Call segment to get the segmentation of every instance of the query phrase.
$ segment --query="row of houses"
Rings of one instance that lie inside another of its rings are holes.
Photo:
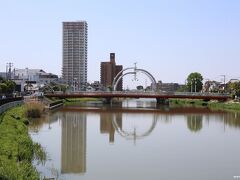
[[[221,82],[215,81],[206,81],[203,86],[203,90],[201,91],[206,92],[217,92],[219,93],[228,91],[228,88],[229,84],[234,83],[239,83],[240,81],[239,79],[231,79],[225,84]]]

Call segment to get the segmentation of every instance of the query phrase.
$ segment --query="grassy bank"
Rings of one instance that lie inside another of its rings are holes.
[[[170,102],[170,104],[174,106],[174,105],[181,106],[203,106],[208,107],[214,109],[223,110],[227,110],[240,111],[240,103],[238,102],[228,101],[226,102],[210,101],[207,102],[202,100],[182,99],[171,99]]]
[[[208,106],[211,108],[225,110],[227,110],[240,111],[240,103],[238,102],[239,103],[235,102],[230,102],[231,101],[227,102],[223,103],[225,102],[210,102]]]
[[[33,179],[39,179],[39,174],[36,169],[32,165],[32,159],[38,159],[45,160],[46,156],[42,149],[40,145],[36,143],[33,143],[28,133],[28,130],[23,105],[18,107],[14,108],[7,111],[1,116],[0,129],[0,179],[18,180]]]

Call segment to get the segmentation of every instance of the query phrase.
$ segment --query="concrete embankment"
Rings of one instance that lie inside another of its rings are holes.
[[[32,102],[36,102],[40,103],[44,105],[45,109],[50,110],[56,109],[57,108],[63,106],[64,102],[63,104],[63,100],[54,100],[56,101],[47,98],[45,97],[35,97],[27,96],[25,97],[24,98],[24,102],[27,103]]]

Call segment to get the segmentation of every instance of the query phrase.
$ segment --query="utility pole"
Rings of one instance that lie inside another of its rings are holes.
[[[191,92],[191,94],[193,90],[192,89],[193,89],[192,86],[193,83],[191,79]]]
[[[6,64],[6,78],[7,80],[11,79],[11,74],[12,74],[11,70],[12,72],[13,63],[10,62]]]
[[[195,78],[191,80],[191,94],[193,92],[193,88],[195,93],[196,93],[197,87],[197,79]]]
[[[195,78],[195,94],[197,89],[196,88],[197,84],[197,80]]]
[[[147,79],[145,79],[145,90],[147,87]]]
[[[225,93],[226,86],[226,82],[225,84],[226,79],[226,75],[219,75],[223,77],[224,83],[224,91]]]
[[[134,65],[134,73],[135,71],[134,78],[135,82],[137,78],[136,77],[136,72],[137,66],[137,62],[135,62]]]

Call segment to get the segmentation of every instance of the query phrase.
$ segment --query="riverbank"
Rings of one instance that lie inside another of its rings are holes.
[[[201,100],[185,99],[171,99],[170,101],[170,105],[176,106],[196,106],[200,107],[201,106],[208,107],[214,109],[220,110],[235,111],[240,111],[240,104],[239,102],[229,101],[225,102],[211,101],[205,101]]]
[[[0,118],[0,179],[22,180],[29,179],[39,179],[39,174],[36,169],[32,164],[33,159],[41,160],[45,160],[46,156],[41,147],[38,143],[34,143],[28,133],[28,126],[27,128],[28,121],[25,117],[24,112],[24,106],[20,106],[11,109],[2,114]]]
[[[169,104],[170,102],[170,106],[192,106],[203,107],[207,107],[218,110],[236,111],[240,111],[240,102],[234,102],[233,100],[225,102],[213,101],[208,101],[192,99],[170,99]],[[65,99],[64,101],[64,105],[75,105],[88,102],[101,103],[103,102],[103,100],[98,98],[78,98],[74,99]]]
[[[103,100],[99,98],[68,98],[64,100],[64,105],[73,105],[89,102],[96,102],[94,103],[99,102],[103,102]]]

